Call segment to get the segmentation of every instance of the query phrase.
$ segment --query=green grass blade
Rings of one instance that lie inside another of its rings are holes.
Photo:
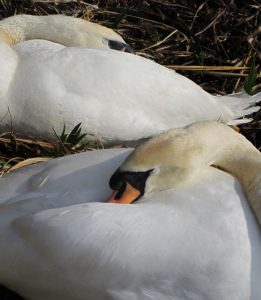
[[[252,95],[253,94],[252,89],[253,87],[256,83],[257,76],[256,65],[256,57],[254,56],[252,61],[249,73],[244,83],[244,88],[246,92],[250,95]]]

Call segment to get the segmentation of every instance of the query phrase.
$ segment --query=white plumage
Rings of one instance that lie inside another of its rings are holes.
[[[0,179],[1,198],[0,215],[0,282],[18,292],[27,299],[38,300],[76,299],[81,300],[91,299],[104,300],[160,299],[189,300],[201,299],[244,300],[259,300],[261,296],[260,288],[261,268],[261,237],[260,230],[247,202],[245,195],[238,181],[222,171],[209,167],[196,179],[188,185],[146,196],[137,203],[130,205],[122,205],[103,203],[110,193],[108,182],[110,176],[132,150],[115,149],[89,152],[61,158],[20,170]],[[251,153],[246,157],[251,159]]]
[[[116,51],[98,49],[68,48],[46,41],[28,41],[16,45],[14,50],[1,42],[0,49],[1,71],[0,78],[0,86],[2,93],[0,97],[1,105],[1,129],[10,129],[10,114],[12,119],[13,130],[18,133],[44,138],[54,137],[53,129],[59,134],[62,130],[64,124],[71,130],[78,122],[83,122],[83,130],[92,133],[106,142],[120,142],[135,141],[156,134],[170,128],[181,127],[200,120],[217,120],[231,124],[247,122],[249,119],[236,120],[241,117],[259,109],[256,107],[248,108],[250,104],[260,100],[260,93],[253,97],[246,96],[231,97],[227,96],[217,97],[210,95],[192,81],[170,70],[142,57]],[[37,52],[32,51],[36,42]]]

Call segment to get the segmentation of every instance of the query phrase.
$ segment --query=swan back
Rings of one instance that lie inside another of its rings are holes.
[[[24,118],[21,112],[21,100],[33,116],[23,128],[23,134],[37,134],[47,138],[53,138],[53,127],[57,133],[62,131],[63,124],[66,123],[68,130],[74,127],[76,120],[83,123],[83,130],[93,133],[107,142],[132,141],[151,136],[169,128],[185,125],[200,119],[217,119],[222,115],[225,122],[231,118],[225,107],[219,106],[215,98],[205,92],[196,84],[173,71],[165,68],[147,59],[126,53],[101,49],[71,48],[64,48],[57,52],[57,47],[46,56],[46,50],[41,47],[36,55],[24,55],[24,45],[19,44],[15,47],[19,54],[23,52],[20,62],[19,74],[15,79],[15,83],[10,94],[10,102],[13,106],[12,111],[17,112],[16,120]],[[194,92],[189,97],[192,101],[187,101],[190,88]],[[136,75],[142,67],[142,79]],[[44,111],[45,118],[41,117]],[[27,89],[22,88],[27,85]]]
[[[25,59],[29,57],[32,58],[32,57],[36,57],[42,60],[44,59],[48,59],[52,56],[57,52],[65,48],[65,46],[58,43],[56,43],[49,41],[37,39],[33,39],[35,40],[30,40],[22,42],[19,43],[12,46],[13,49],[18,52],[21,59]]]

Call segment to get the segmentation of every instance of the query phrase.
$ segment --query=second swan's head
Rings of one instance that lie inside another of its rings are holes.
[[[216,122],[199,122],[183,128],[174,129],[152,138],[139,146],[131,153],[120,167],[112,176],[109,183],[112,190],[115,190],[108,202],[115,203],[131,203],[139,198],[143,195],[164,190],[186,184],[196,178],[210,166],[215,166],[226,171],[238,178],[246,190],[254,182],[259,182],[258,179],[261,173],[261,156],[258,150],[245,138],[231,128],[223,124]],[[261,187],[258,185],[255,190]]]

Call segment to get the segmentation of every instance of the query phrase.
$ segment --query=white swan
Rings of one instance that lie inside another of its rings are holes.
[[[258,110],[258,106],[249,108],[250,104],[260,100],[261,93],[251,97],[244,95],[237,95],[218,97],[210,95],[192,81],[170,70],[144,58],[126,53],[101,49],[67,48],[57,44],[53,44],[53,48],[49,47],[51,42],[47,42],[48,51],[45,47],[39,47],[36,55],[30,54],[32,40],[15,45],[15,50],[4,43],[0,43],[0,61],[1,65],[0,82],[0,129],[10,130],[11,119],[14,132],[44,138],[54,138],[53,128],[57,134],[61,133],[64,124],[71,130],[78,122],[83,122],[83,131],[94,133],[105,142],[121,142],[134,141],[154,135],[171,128],[181,127],[202,120],[219,120],[225,123],[234,124],[246,122],[250,119],[237,119],[243,116]],[[29,51],[25,51],[28,44]]]
[[[122,37],[111,29],[101,25],[83,20],[83,19],[60,15],[36,16],[21,14],[23,15],[18,15],[7,18],[0,21],[0,39],[12,45],[25,41],[38,39],[32,45],[40,47],[43,45],[48,48],[48,44],[38,40],[45,40],[54,42],[66,46],[78,46],[90,48],[96,48],[113,49],[127,51],[133,51],[125,42]],[[32,47],[31,52],[35,52],[38,50]],[[52,44],[49,45],[52,49]]]
[[[207,166],[215,162],[212,157],[217,158],[222,167],[236,174],[242,167],[246,174],[239,176],[246,188],[251,175],[257,179],[249,194],[260,191],[260,153],[240,135],[221,124],[203,123],[168,133],[155,139],[132,154],[121,167],[121,171],[130,171],[128,179],[133,178],[133,171],[145,172],[149,169],[160,168],[147,179],[147,186],[169,188],[169,179],[174,175],[175,188],[148,195],[132,205],[121,205],[97,202],[104,201],[110,193],[108,182],[111,174],[124,160],[131,150],[121,149],[94,151],[61,158],[20,170],[0,179],[1,202],[0,209],[0,283],[18,292],[27,299],[34,300],[87,300],[171,299],[176,300],[217,299],[228,300],[259,300],[261,296],[260,284],[261,278],[261,237],[260,230],[247,202],[244,192],[236,179],[223,171]],[[186,168],[191,170],[194,178],[185,185],[176,186],[176,180],[180,181],[182,174],[188,175]],[[163,144],[154,152],[159,139]],[[171,171],[166,172],[166,163],[170,164]],[[154,180],[163,175],[164,181]],[[167,186],[161,186],[166,180]],[[182,157],[178,148],[184,153]]]

